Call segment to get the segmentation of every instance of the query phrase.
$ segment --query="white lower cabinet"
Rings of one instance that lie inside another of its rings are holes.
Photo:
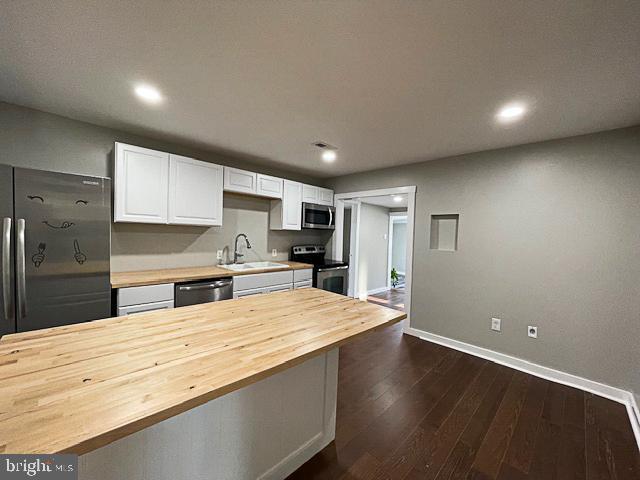
[[[259,294],[268,293],[268,289],[266,288],[255,288],[251,289],[247,289],[245,290],[235,291],[233,293],[233,297],[234,299],[241,298],[247,296],[255,295]]]
[[[270,287],[267,288],[268,293],[272,293],[274,292],[292,290],[293,288],[293,284],[284,284],[286,285],[281,285]]]
[[[239,298],[251,295],[290,290],[297,288],[311,287],[311,281],[312,269],[303,269],[303,270],[272,272],[257,274],[234,276],[234,289],[233,298]]]
[[[174,283],[166,284],[132,287],[120,288],[117,292],[117,315],[121,316],[157,310],[174,308]]]
[[[154,302],[144,304],[129,306],[122,307],[118,307],[117,312],[117,316],[122,316],[140,313],[174,308],[174,303],[173,299],[168,301]]]
[[[312,287],[312,277],[313,269],[303,269],[299,270],[294,270],[294,289],[304,288],[308,288]]]

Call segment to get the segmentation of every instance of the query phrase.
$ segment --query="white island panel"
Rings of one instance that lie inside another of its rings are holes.
[[[204,480],[281,479],[286,477],[332,441],[335,436],[338,348],[310,359],[305,362],[116,441],[81,456],[79,462],[79,479],[84,480],[168,480],[183,479]]]

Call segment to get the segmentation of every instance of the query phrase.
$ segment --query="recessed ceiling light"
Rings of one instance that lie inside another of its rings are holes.
[[[394,196],[393,198],[394,202],[398,203],[403,201],[403,197],[401,196]]]
[[[526,106],[521,103],[512,103],[507,105],[500,109],[496,115],[497,120],[502,123],[508,123],[519,120],[523,117],[527,110]]]
[[[161,103],[163,99],[162,95],[158,89],[149,85],[145,84],[140,84],[135,87],[134,91],[137,96],[144,101],[151,104],[156,104]]]
[[[337,156],[335,151],[333,150],[325,149],[322,153],[322,159],[326,162],[330,162],[328,163],[335,161]]]

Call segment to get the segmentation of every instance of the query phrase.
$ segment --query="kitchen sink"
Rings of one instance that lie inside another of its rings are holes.
[[[240,264],[236,264],[220,265],[221,268],[223,268],[234,271],[243,271],[258,270],[269,269],[286,268],[289,266],[285,264],[266,261],[261,262],[249,262]]]

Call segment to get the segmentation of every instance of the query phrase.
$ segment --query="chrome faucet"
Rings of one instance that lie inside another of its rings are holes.
[[[234,253],[234,258],[233,263],[236,264],[238,260],[239,257],[243,257],[245,255],[243,254],[238,253],[238,238],[243,237],[246,243],[246,247],[250,249],[252,248],[250,243],[246,234],[242,233],[241,233],[236,236],[235,242]]]

